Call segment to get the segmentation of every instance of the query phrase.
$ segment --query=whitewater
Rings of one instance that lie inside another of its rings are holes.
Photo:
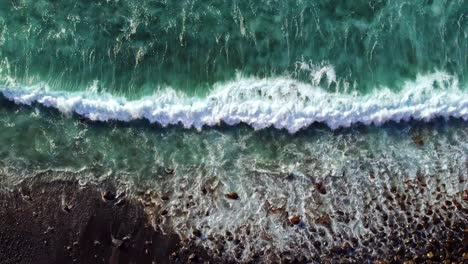
[[[288,130],[292,134],[316,122],[323,123],[332,129],[347,127],[357,124],[372,125],[380,125],[390,121],[396,122],[414,120],[429,121],[435,118],[459,118],[468,121],[468,94],[456,77],[444,72],[435,72],[430,74],[418,75],[415,80],[407,80],[400,89],[381,87],[368,94],[361,95],[356,92],[330,92],[314,83],[305,83],[286,77],[254,78],[238,77],[233,81],[215,84],[211,92],[206,97],[191,97],[184,93],[170,88],[159,90],[152,95],[135,100],[131,100],[93,89],[76,92],[54,91],[44,84],[29,86],[2,86],[0,90],[7,99],[19,104],[31,105],[35,103],[56,109],[65,114],[76,114],[93,121],[121,121],[125,122],[141,119],[145,119],[152,123],[157,123],[165,127],[169,125],[181,125],[186,128],[195,128],[200,131],[204,126],[215,126],[222,122],[229,125],[247,124],[257,130],[269,127]]]

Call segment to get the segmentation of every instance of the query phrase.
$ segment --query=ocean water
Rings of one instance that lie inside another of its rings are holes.
[[[232,1],[112,0],[86,1],[18,0],[0,2],[0,182],[5,185],[16,183],[26,177],[45,174],[56,180],[71,174],[83,183],[110,180],[137,197],[145,192],[154,198],[149,210],[155,215],[163,208],[170,212],[164,220],[153,219],[155,226],[188,238],[194,228],[202,229],[205,236],[236,230],[242,234],[245,247],[239,256],[236,245],[226,245],[225,253],[237,261],[245,261],[258,251],[295,251],[308,257],[321,253],[313,241],[332,246],[354,238],[373,235],[366,223],[390,188],[409,194],[405,182],[425,180],[434,191],[443,183],[444,196],[455,196],[467,190],[468,170],[468,3],[464,0],[427,0],[291,1],[255,0]],[[338,211],[350,217],[347,223],[332,220],[332,227],[315,236],[311,230],[324,215],[334,215]],[[303,218],[300,227],[291,227],[271,213],[270,206]],[[412,208],[417,211],[435,204],[437,195],[415,193]],[[241,198],[237,201],[225,200],[224,193],[237,192]],[[162,203],[156,198],[165,194],[171,197],[170,203]],[[393,208],[386,208],[388,214],[400,219]],[[194,206],[183,207],[187,199],[193,199]],[[205,242],[206,246],[215,252],[216,245]],[[206,199],[206,188],[212,196]]]

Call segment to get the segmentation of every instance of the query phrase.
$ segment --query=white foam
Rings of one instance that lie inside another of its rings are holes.
[[[348,127],[356,123],[381,125],[386,122],[414,119],[427,121],[437,117],[453,117],[468,120],[468,93],[461,89],[457,78],[442,72],[438,72],[419,76],[413,81],[407,81],[398,93],[386,88],[378,89],[373,93],[366,95],[354,95],[328,92],[314,85],[299,82],[290,78],[239,78],[228,83],[217,84],[209,95],[203,98],[190,97],[171,89],[157,92],[152,96],[132,101],[110,95],[88,91],[70,93],[50,90],[44,86],[22,87],[4,87],[0,89],[6,98],[20,104],[30,105],[35,102],[45,106],[55,108],[65,113],[76,113],[91,120],[100,121],[116,120],[125,121],[144,119],[166,126],[172,124],[181,124],[187,128],[201,129],[204,125],[211,126],[217,125],[222,121],[230,125],[245,123],[256,129],[261,129],[272,126],[278,129],[287,129],[291,134],[316,122],[326,123],[330,128]]]

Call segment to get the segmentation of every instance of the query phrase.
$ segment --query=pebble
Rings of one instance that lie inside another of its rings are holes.
[[[201,231],[197,229],[194,229],[192,233],[193,233],[193,235],[200,238],[202,235]]]
[[[116,198],[115,194],[109,191],[104,191],[106,192],[102,192],[102,197],[104,201],[111,201],[115,199]]]
[[[424,146],[424,139],[422,135],[417,135],[413,138],[413,142],[417,145],[421,147]]]
[[[325,195],[327,192],[325,187],[323,183],[316,183],[314,186],[317,191],[321,194]]]
[[[301,221],[301,217],[299,216],[294,216],[289,219],[291,224],[296,225],[300,223]]]
[[[230,199],[235,200],[239,199],[239,197],[237,193],[235,192],[229,192],[231,193],[225,194],[226,199],[227,198]]]

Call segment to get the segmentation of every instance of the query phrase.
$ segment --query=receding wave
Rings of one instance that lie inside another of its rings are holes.
[[[257,129],[272,127],[279,129],[286,129],[292,134],[316,122],[324,123],[332,129],[351,126],[360,123],[366,125],[379,125],[389,121],[399,122],[413,119],[427,121],[439,117],[468,119],[468,93],[461,88],[457,78],[442,71],[430,74],[420,75],[414,80],[405,82],[397,93],[394,89],[380,88],[371,94],[363,95],[349,93],[329,92],[317,86],[296,81],[290,78],[238,78],[231,82],[215,85],[211,93],[203,98],[191,97],[171,89],[161,90],[150,96],[135,100],[128,100],[124,98],[91,91],[75,92],[68,92],[49,90],[46,85],[5,87],[0,89],[6,98],[18,104],[28,104],[36,103],[49,107],[53,107],[64,113],[75,113],[94,121],[129,121],[137,119],[146,119],[153,123],[158,123],[163,126],[180,124],[187,128],[202,129],[203,126],[214,126],[222,122],[232,126],[243,122]]]

